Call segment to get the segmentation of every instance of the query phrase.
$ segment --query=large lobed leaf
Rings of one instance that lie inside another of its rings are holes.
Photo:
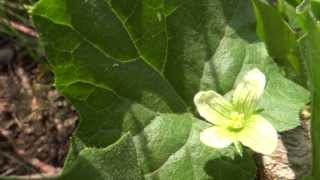
[[[33,11],[34,22],[40,31],[56,80],[56,86],[75,106],[81,117],[80,124],[74,136],[73,145],[65,164],[64,174],[58,179],[87,179],[91,177],[98,179],[198,179],[232,180],[235,174],[239,180],[255,179],[255,167],[252,157],[247,155],[243,158],[236,157],[232,148],[219,151],[206,147],[199,142],[199,132],[208,125],[193,115],[194,109],[192,100],[195,93],[201,89],[213,89],[223,94],[227,94],[247,70],[253,67],[258,67],[268,75],[269,82],[261,105],[265,108],[264,113],[278,130],[284,131],[299,126],[298,112],[308,98],[308,92],[301,87],[282,76],[279,69],[269,56],[263,44],[257,40],[255,33],[255,22],[250,3],[246,1],[227,0],[51,0],[41,0]]]

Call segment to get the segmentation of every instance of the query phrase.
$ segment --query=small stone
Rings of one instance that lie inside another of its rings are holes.
[[[4,49],[0,49],[0,66],[4,66],[8,65],[11,60],[13,59],[14,55],[14,50],[10,48],[2,48]]]

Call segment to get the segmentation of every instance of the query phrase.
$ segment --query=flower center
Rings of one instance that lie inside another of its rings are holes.
[[[235,130],[239,130],[243,128],[245,124],[244,114],[242,113],[236,112],[232,112],[230,116],[231,120],[231,122],[229,126],[230,129]]]

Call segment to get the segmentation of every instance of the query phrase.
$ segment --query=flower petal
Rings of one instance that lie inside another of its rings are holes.
[[[224,148],[230,145],[235,139],[235,137],[233,133],[227,130],[229,129],[226,129],[228,128],[215,126],[204,130],[200,133],[200,138],[201,142],[208,146],[215,148]]]
[[[262,96],[265,87],[266,81],[266,77],[259,69],[255,68],[251,70],[244,76],[244,78],[237,86],[234,92],[233,97],[233,103],[237,109],[237,110],[248,114],[253,112],[255,110],[258,99]]]
[[[260,153],[265,154],[270,154],[276,149],[278,142],[278,137],[277,132],[273,126],[266,120],[261,116],[259,115],[253,115],[251,119],[247,122],[246,127],[239,133],[238,138],[242,144],[249,147],[253,150]]]
[[[213,91],[201,91],[196,94],[194,98],[194,102],[200,115],[208,121],[216,125],[222,125],[226,124],[227,121],[229,121],[229,116],[232,110],[232,105],[220,95],[217,93]]]

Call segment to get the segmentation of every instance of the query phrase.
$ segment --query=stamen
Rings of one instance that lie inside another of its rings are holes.
[[[242,113],[236,112],[232,112],[230,116],[231,120],[229,127],[232,130],[241,130],[245,125],[245,115]]]

